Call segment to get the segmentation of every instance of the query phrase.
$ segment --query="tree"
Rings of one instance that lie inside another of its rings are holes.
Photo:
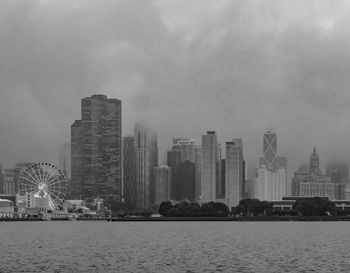
[[[296,215],[303,216],[320,216],[335,215],[336,213],[336,209],[335,204],[327,199],[318,197],[313,197],[315,198],[297,200],[295,204],[293,206],[293,210]]]
[[[159,207],[159,214],[165,217],[166,216],[168,216],[169,209],[170,211],[173,207],[172,203],[169,201],[165,201],[161,202],[161,203]]]

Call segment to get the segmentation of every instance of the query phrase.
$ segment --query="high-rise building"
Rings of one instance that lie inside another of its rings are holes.
[[[202,147],[198,146],[197,145],[194,149],[195,155],[195,199],[196,201],[200,201],[201,191],[201,173],[202,151]]]
[[[242,140],[238,138],[239,139],[234,139],[230,142],[226,142],[225,179],[226,184],[225,187],[225,199],[229,208],[239,205],[239,201],[243,199],[244,189],[244,168],[243,151],[243,147]]]
[[[63,172],[67,180],[70,180],[71,178],[71,145],[69,142],[65,142],[60,148],[59,155],[59,166],[60,168]]]
[[[309,171],[309,167],[306,165],[301,165],[294,174],[294,176],[292,179],[292,193],[291,191],[292,196],[299,196],[300,184],[302,182],[308,182],[310,178]]]
[[[151,193],[154,182],[152,178],[153,178],[153,168],[158,165],[157,159],[158,161],[157,137],[148,127],[145,123],[136,123],[134,131],[135,142],[136,162],[136,204],[137,209],[149,208],[152,201],[152,193]],[[150,193],[151,195],[151,201],[150,198]]]
[[[181,160],[181,153],[179,150],[175,149],[176,150],[167,151],[167,164],[171,169],[172,176],[171,183],[171,199],[172,199],[176,200],[176,196],[175,196],[177,184],[177,182],[179,179],[179,167]]]
[[[195,142],[193,139],[187,138],[175,138],[174,140],[173,138],[173,143],[172,150],[178,150],[180,153],[180,162],[189,161],[193,163],[194,163],[195,159]]]
[[[315,177],[320,175],[319,160],[319,156],[317,152],[315,146],[312,153],[310,156],[310,165],[309,169],[310,175],[311,177]]]
[[[136,207],[136,161],[135,144],[135,140],[133,136],[124,136],[123,139],[123,195],[125,204],[128,209],[134,210]]]
[[[270,128],[268,128],[265,132],[263,138],[263,154],[262,161],[260,164],[262,165],[263,162],[264,166],[265,164],[267,169],[274,169],[274,165],[276,160],[277,154],[277,136],[275,132]]]
[[[217,146],[217,150],[216,169],[216,199],[221,199],[225,198],[225,195],[224,188],[222,185],[222,176],[226,175],[224,174],[226,173],[222,173],[221,161],[222,157],[222,153],[221,144],[218,143]]]
[[[202,135],[202,154],[201,177],[201,201],[205,202],[216,201],[216,181],[217,175],[216,171],[217,161],[217,136],[215,131],[208,131],[206,135]]]
[[[121,107],[121,101],[117,99],[109,99],[104,95],[93,95],[90,97],[83,98],[81,102],[81,121],[76,121],[71,128],[72,137],[71,141],[72,157],[72,194],[75,189],[81,192],[82,199],[92,203],[96,198],[103,199],[106,205],[110,205],[114,202],[121,202],[122,194],[122,163],[121,136],[122,130]],[[75,153],[79,152],[80,147],[80,155]],[[80,140],[73,138],[78,138],[80,135]],[[79,182],[81,186],[79,190]],[[77,174],[81,177],[76,177]]]
[[[68,199],[82,199],[82,138],[81,140],[82,134],[82,129],[81,124],[82,124],[81,120],[76,120],[71,126],[71,178],[70,182],[68,186]]]
[[[277,200],[281,200],[287,193],[287,188],[286,184],[287,176],[287,159],[284,157],[277,157],[277,134],[271,129],[267,129],[264,134],[263,139],[263,157],[260,158],[259,163],[259,167],[256,171],[256,177],[254,185],[254,194],[255,198],[262,200],[266,200],[270,201]]]
[[[184,161],[179,164],[178,169],[178,173],[176,177],[177,180],[174,189],[175,189],[175,193],[173,195],[175,200],[186,200],[195,201],[195,164],[189,161]]]
[[[260,168],[256,170],[256,181],[254,191],[256,199],[262,200],[273,201],[278,200],[282,200],[282,197],[286,196],[286,171],[284,168],[276,170],[271,170],[264,168]]]
[[[171,168],[167,166],[157,166],[159,167],[154,167],[154,179],[155,183],[153,188],[154,192],[153,197],[154,195],[154,205],[158,205],[162,202],[171,200]]]

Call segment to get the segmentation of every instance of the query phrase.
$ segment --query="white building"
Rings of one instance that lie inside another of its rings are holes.
[[[242,141],[239,137],[238,139],[234,139],[230,142],[226,142],[226,150],[225,173],[225,198],[227,206],[230,208],[238,205],[239,201],[243,199],[244,183],[243,178],[244,180],[243,150],[243,146]]]
[[[261,166],[260,168],[256,170],[256,178],[255,185],[254,189],[255,197],[256,198],[262,201],[266,200],[267,201],[282,200],[282,197],[286,196],[286,176],[287,178],[286,170],[283,168],[276,170],[267,169],[265,166]]]
[[[206,135],[202,135],[202,153],[201,176],[201,202],[208,202],[216,200],[216,174],[217,152],[217,136],[215,131],[208,131]]]

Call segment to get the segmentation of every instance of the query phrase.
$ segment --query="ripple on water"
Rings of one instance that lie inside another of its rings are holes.
[[[338,272],[350,272],[350,239],[348,235],[350,223],[344,222],[273,222],[269,223],[243,222],[138,222],[134,223],[102,222],[13,222],[2,222],[0,226],[1,243],[0,254],[1,265],[0,272],[182,272],[186,273],[201,272]]]

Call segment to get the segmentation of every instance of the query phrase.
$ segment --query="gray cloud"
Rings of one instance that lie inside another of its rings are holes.
[[[162,158],[173,136],[192,136],[200,143],[200,135],[208,129],[217,130],[222,143],[234,137],[243,137],[246,156],[252,165],[262,152],[262,135],[265,127],[273,126],[278,132],[279,152],[287,156],[290,164],[289,173],[293,172],[298,164],[307,160],[314,144],[318,147],[322,163],[335,154],[346,160],[350,159],[347,141],[350,137],[348,75],[350,63],[349,44],[349,4],[345,1],[337,1],[338,5],[324,1],[212,1],[114,1],[79,0],[75,1],[2,1],[0,11],[0,95],[0,159],[8,166],[20,160],[58,160],[58,146],[69,139],[70,124],[80,116],[80,98],[96,93],[103,93],[123,100],[124,134],[132,133],[133,121],[146,116],[158,130]]]

